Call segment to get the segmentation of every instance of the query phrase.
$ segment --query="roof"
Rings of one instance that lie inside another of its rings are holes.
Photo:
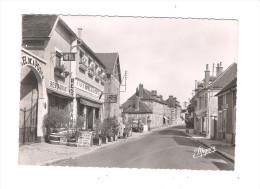
[[[237,77],[235,77],[230,83],[225,86],[222,90],[218,92],[215,96],[218,96],[230,90],[231,89],[238,87],[237,86]]]
[[[22,18],[22,36],[25,37],[49,37],[50,34],[54,25],[55,24],[58,17],[57,15],[23,15]]]
[[[237,75],[237,65],[238,64],[234,63],[231,65],[216,78],[209,86],[209,88],[223,88],[234,79]]]
[[[197,92],[192,98],[190,101],[192,101],[198,96],[199,96],[208,89],[221,89],[223,88],[234,79],[237,75],[237,63],[233,63],[225,70],[211,83],[210,83],[208,87],[205,87]]]
[[[139,109],[137,110],[135,110],[135,104],[129,106],[123,113],[131,113],[129,114],[133,113],[131,114],[144,113],[152,113],[152,112],[147,106],[147,105],[140,100],[139,103]]]
[[[119,57],[118,53],[95,53],[97,57],[101,60],[107,69],[107,72],[111,74],[112,74],[116,66],[117,66],[118,70],[118,77],[120,84],[121,82],[121,72],[120,68]]]
[[[52,33],[53,29],[59,21],[72,35],[76,37],[76,35],[66,23],[57,15],[37,14],[33,14],[29,15],[23,15],[22,18],[22,36],[25,38],[35,38],[44,37],[42,38],[49,37]]]
[[[153,100],[159,103],[166,104],[167,106],[167,103],[157,95],[152,95],[154,94],[150,91],[146,89],[144,89],[143,98],[144,99],[149,100]]]
[[[117,61],[118,53],[95,53],[98,58],[102,61],[110,73],[112,73],[114,69],[115,65]]]
[[[106,68],[105,64],[104,63],[96,54],[96,53],[93,52],[93,51],[83,40],[79,39],[77,40],[78,44],[79,44],[83,46],[96,60],[97,61],[105,68]]]

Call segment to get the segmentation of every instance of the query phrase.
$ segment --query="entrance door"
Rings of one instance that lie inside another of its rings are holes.
[[[94,120],[94,116],[95,112],[93,107],[88,107],[87,114],[88,114],[87,119],[88,119],[87,124],[88,122],[87,129],[93,130],[91,129],[93,129]]]
[[[37,129],[38,101],[38,83],[36,78],[33,72],[32,71],[28,71],[24,78],[23,78],[21,82],[20,97],[20,113],[19,134],[19,144],[22,145],[28,143],[32,143],[37,141]]]

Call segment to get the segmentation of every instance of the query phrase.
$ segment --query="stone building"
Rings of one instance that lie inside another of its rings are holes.
[[[121,71],[120,67],[119,54],[117,53],[96,53],[96,55],[103,63],[106,67],[106,77],[104,89],[104,96],[105,100],[104,105],[104,118],[114,117],[114,115],[117,119],[120,115],[120,87],[122,81],[121,80]]]
[[[22,20],[22,41],[21,64],[20,117],[20,143],[33,142],[42,141],[44,135],[43,120],[44,115],[52,108],[65,110],[68,114],[71,120],[72,126],[75,126],[78,116],[83,116],[85,119],[85,129],[93,129],[96,119],[102,120],[109,115],[119,115],[119,88],[121,80],[119,57],[117,52],[112,64],[107,62],[103,59],[104,63],[100,60],[101,56],[93,52],[81,38],[81,28],[76,35],[66,23],[58,15],[23,15]],[[105,94],[110,92],[117,95],[117,101],[113,106],[110,110],[104,103],[105,99]]]
[[[171,124],[175,125],[180,124],[182,123],[181,114],[181,109],[180,102],[176,100],[178,99],[172,95],[170,95],[168,99],[165,101],[170,109],[171,114],[170,119],[170,124]]]
[[[162,95],[157,95],[157,91],[155,90],[150,91],[144,88],[143,84],[139,84],[139,86],[136,91],[136,93],[129,98],[126,102],[122,104],[123,112],[126,118],[126,120],[129,124],[133,119],[137,118],[141,119],[144,124],[148,124],[146,120],[151,120],[150,124],[151,128],[153,128],[169,124],[169,122],[171,114],[171,110],[163,99]]]
[[[73,46],[77,37],[77,36],[59,16],[55,15],[23,15],[22,20],[22,47],[27,50],[22,50],[22,52],[26,52],[27,55],[23,56],[21,62],[23,63],[27,62],[27,64],[21,68],[21,88],[27,88],[27,96],[30,95],[33,100],[24,105],[23,90],[21,90],[20,108],[31,106],[36,103],[38,114],[36,119],[37,135],[38,141],[43,139],[44,132],[42,126],[42,120],[44,115],[50,108],[55,107],[59,109],[65,109],[68,113],[72,113],[73,107],[73,96],[70,92],[71,68],[75,61],[62,61],[63,52],[73,52]],[[22,78],[27,78],[31,73],[31,77],[39,78],[39,72],[34,72],[40,67],[44,76],[41,80],[37,79],[38,84],[38,88],[30,90],[30,85],[25,85]],[[24,142],[36,142],[26,140],[31,137],[29,131]],[[41,62],[36,68],[36,61]],[[31,119],[30,115],[25,119]],[[31,64],[35,66],[26,66]],[[34,96],[36,92],[37,96]]]
[[[226,141],[228,143],[235,144],[236,126],[236,116],[237,86],[237,77],[236,77],[219,92],[215,95],[218,97],[218,110],[217,131],[217,139]]]
[[[103,120],[104,110],[104,98],[102,98],[102,93],[104,93],[105,87],[104,88],[105,82],[106,68],[103,63],[81,38],[81,29],[79,29],[78,37],[77,41],[76,62],[75,66],[72,67],[73,71],[72,74],[71,83],[74,88],[74,100],[74,110],[73,114],[79,116],[84,116],[86,120],[85,121],[85,129],[92,129],[95,125],[95,120],[98,119]],[[73,118],[76,119],[76,116]]]
[[[236,77],[237,71],[237,66],[236,62],[231,65],[223,72],[222,62],[216,66],[216,75],[210,75],[210,71],[207,63],[205,73],[205,78],[200,82],[196,82],[195,94],[192,98],[190,102],[194,108],[194,132],[204,135],[208,138],[212,139],[216,138],[217,134],[217,126],[218,104],[218,99],[215,95],[229,82]],[[213,74],[214,72],[214,65],[213,67]]]

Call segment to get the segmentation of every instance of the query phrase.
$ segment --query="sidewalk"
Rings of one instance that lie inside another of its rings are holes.
[[[118,143],[126,142],[151,133],[154,131],[160,130],[169,127],[173,126],[171,125],[167,126],[165,126],[156,128],[151,131],[140,133],[132,132],[132,137],[126,138],[127,139],[121,138],[120,137],[117,141],[109,142],[106,144],[101,144],[101,146],[94,145],[90,147],[73,147],[62,145],[58,145],[46,143],[36,143],[19,147],[19,151],[18,164],[21,165],[50,165],[56,162],[57,162],[68,159],[73,159],[82,155],[95,151],[99,149],[105,148],[111,145],[120,144]]]
[[[233,162],[234,162],[235,150],[235,146],[231,144],[229,144],[223,141],[219,141],[210,139],[206,139],[206,138],[200,135],[196,134],[193,134],[185,133],[203,145],[207,147],[211,147],[215,146],[218,153],[225,157]]]

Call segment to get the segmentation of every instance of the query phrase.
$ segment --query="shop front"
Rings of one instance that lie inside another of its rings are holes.
[[[77,112],[77,116],[82,116],[84,119],[84,129],[87,130],[93,130],[95,126],[96,121],[98,120],[102,121],[103,119],[104,104],[103,91],[91,85],[90,84],[79,79],[75,79],[75,84],[74,82],[76,96]]]

